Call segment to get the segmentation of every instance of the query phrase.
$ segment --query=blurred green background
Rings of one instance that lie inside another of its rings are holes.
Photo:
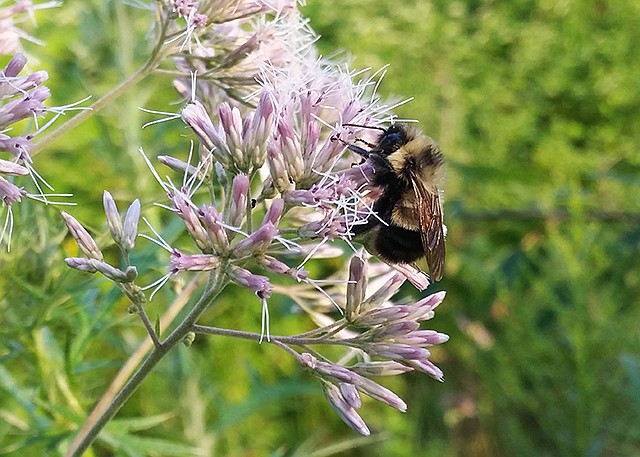
[[[408,401],[409,409],[405,415],[370,400],[361,413],[377,435],[362,439],[341,423],[325,402],[318,385],[276,347],[220,338],[198,339],[192,348],[180,347],[159,366],[106,430],[105,439],[93,449],[96,456],[478,456],[640,456],[640,64],[640,1],[441,1],[311,0],[303,9],[321,38],[317,44],[325,56],[341,48],[353,56],[352,68],[389,66],[380,93],[414,100],[398,109],[399,116],[419,120],[425,131],[440,142],[448,161],[445,216],[449,230],[446,278],[433,287],[449,291],[430,326],[451,335],[451,340],[433,353],[447,380],[441,384],[417,373],[382,381]],[[0,455],[59,455],[118,370],[146,335],[142,326],[110,283],[67,269],[61,259],[74,253],[56,209],[26,202],[18,207],[12,252],[0,254]],[[161,194],[136,152],[141,145],[150,154],[186,155],[189,145],[180,123],[167,123],[142,131],[139,126],[152,119],[136,107],[173,111],[180,109],[169,77],[155,76],[36,157],[36,167],[60,192],[73,192],[79,205],[70,212],[106,239],[100,203],[103,189],[110,189],[122,207],[138,196],[168,238],[176,238],[181,226],[150,206]],[[143,11],[115,2],[67,0],[64,7],[39,13],[36,34],[47,46],[26,45],[33,67],[49,70],[54,105],[74,102],[89,94],[99,96],[132,72],[145,60],[149,17]],[[259,305],[253,296],[234,290],[235,295],[206,317],[218,325],[249,329],[259,326]],[[304,316],[292,314],[286,301],[272,303],[272,321],[283,334],[308,327]],[[162,275],[165,255],[141,239],[138,265],[149,268],[149,279]],[[152,318],[162,313],[175,294],[166,287],[149,308]]]

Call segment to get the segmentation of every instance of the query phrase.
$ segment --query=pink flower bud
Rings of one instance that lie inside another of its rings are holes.
[[[406,360],[404,363],[419,371],[424,373],[437,380],[444,383],[444,374],[440,368],[439,368],[427,359],[419,359],[417,360]]]
[[[262,225],[269,223],[277,227],[283,214],[284,208],[284,200],[279,198],[273,200],[266,213],[262,221]]]
[[[323,391],[330,405],[342,420],[350,427],[362,435],[366,436],[370,435],[370,431],[364,421],[361,417],[343,396],[341,391],[333,384],[329,382],[323,382]]]
[[[200,250],[206,253],[210,253],[212,249],[210,241],[207,232],[202,225],[199,218],[196,210],[188,195],[181,191],[173,191],[168,195],[173,207],[175,208],[178,215],[183,221],[187,230],[196,243]]]
[[[191,176],[197,173],[198,170],[193,166],[176,158],[169,156],[160,155],[157,158],[160,162],[175,171],[186,174],[187,176]]]
[[[184,254],[179,251],[174,249],[170,256],[169,269],[170,272],[175,274],[184,271],[207,271],[217,269],[220,265],[220,261],[218,257],[210,254],[191,254],[193,255]]]
[[[84,227],[71,215],[61,210],[61,214],[70,233],[75,240],[79,247],[87,257],[102,261],[103,260],[103,256],[95,241]]]
[[[105,212],[107,223],[111,234],[114,241],[119,244],[117,240],[122,240],[123,232],[122,222],[115,201],[112,196],[106,189],[103,193],[103,204]]]
[[[246,238],[236,243],[233,247],[233,255],[237,258],[241,258],[250,255],[254,255],[262,252],[267,249],[273,240],[278,234],[277,228],[271,223],[268,222],[260,227]]]
[[[18,75],[22,71],[25,66],[27,62],[27,58],[21,53],[16,53],[14,57],[8,63],[3,72],[4,77],[14,77]]]
[[[279,146],[274,143],[270,143],[267,150],[267,156],[269,164],[269,169],[273,183],[273,184],[278,191],[282,193],[290,189],[293,181],[289,175],[284,157],[280,152]]]
[[[355,256],[350,260],[349,271],[349,281],[347,285],[346,300],[345,317],[350,321],[356,320],[360,313],[360,308],[363,301],[367,285],[367,264],[361,257]]]
[[[241,173],[234,177],[232,188],[232,197],[231,207],[229,213],[229,224],[236,227],[240,227],[244,221],[247,211],[247,204],[249,196],[249,177],[245,174]]]
[[[123,236],[120,244],[124,251],[128,252],[132,250],[135,244],[135,239],[137,235],[139,218],[140,216],[140,201],[136,198],[129,207],[125,215],[124,222]]]
[[[271,295],[272,287],[267,277],[256,275],[245,269],[240,267],[231,266],[228,270],[229,275],[236,283],[249,289],[255,293],[260,299],[266,299]]]
[[[22,197],[27,194],[25,191],[11,183],[1,176],[0,177],[0,201],[6,205],[11,206],[12,204],[20,202]]]
[[[296,269],[290,267],[286,264],[270,256],[265,255],[259,258],[258,261],[261,266],[270,271],[277,274],[284,274],[290,276],[299,281],[307,279],[309,272],[305,270],[300,268]]]
[[[388,376],[393,376],[405,373],[413,370],[413,368],[407,366],[394,361],[375,361],[371,362],[362,362],[350,367],[355,372],[365,377]]]
[[[347,403],[355,409],[359,409],[361,406],[361,399],[357,389],[354,385],[347,383],[339,383],[339,388],[341,393],[343,397],[347,402]]]
[[[226,256],[229,252],[229,242],[226,231],[222,224],[222,215],[218,212],[216,208],[210,205],[207,205],[200,210],[201,216],[211,244],[215,253],[220,256]]]
[[[0,173],[11,175],[27,175],[29,172],[27,168],[17,163],[1,159],[0,160]]]

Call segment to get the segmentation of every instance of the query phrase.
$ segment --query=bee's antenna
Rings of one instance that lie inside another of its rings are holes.
[[[383,132],[385,132],[388,130],[384,128],[376,126],[371,126],[359,124],[345,123],[346,124],[342,124],[342,126],[347,127],[357,127],[362,128],[375,130],[379,130]]]

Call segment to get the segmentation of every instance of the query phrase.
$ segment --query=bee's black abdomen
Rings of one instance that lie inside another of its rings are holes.
[[[405,229],[400,227],[380,225],[378,229],[374,243],[377,254],[384,260],[394,263],[411,263],[416,261],[425,255],[423,248],[421,237],[419,232]]]

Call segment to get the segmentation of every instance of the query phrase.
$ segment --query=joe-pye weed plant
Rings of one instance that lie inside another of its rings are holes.
[[[313,46],[317,38],[293,1],[212,0],[199,2],[154,1],[138,14],[153,14],[153,45],[147,62],[127,80],[66,122],[37,124],[27,136],[11,136],[9,124],[31,116],[34,120],[46,113],[45,72],[18,77],[27,62],[17,53],[2,73],[4,128],[0,166],[0,194],[5,212],[2,240],[8,249],[14,227],[13,209],[27,195],[49,205],[53,198],[32,165],[52,139],[69,134],[81,121],[96,114],[152,73],[168,74],[185,103],[177,113],[149,113],[157,117],[149,124],[181,120],[190,132],[182,150],[160,155],[140,145],[140,153],[165,200],[149,202],[136,199],[119,208],[112,194],[105,189],[102,201],[109,237],[94,237],[86,227],[100,227],[104,221],[79,221],[70,207],[61,213],[79,254],[65,259],[67,265],[82,274],[100,275],[117,286],[148,333],[148,338],[80,428],[58,445],[69,456],[81,456],[163,358],[178,345],[217,335],[275,345],[317,379],[330,405],[345,423],[364,436],[371,432],[359,413],[362,393],[403,412],[408,406],[400,397],[373,379],[417,370],[441,381],[444,375],[430,360],[430,347],[448,340],[445,334],[421,328],[444,298],[444,292],[434,293],[414,303],[394,304],[390,301],[406,280],[422,291],[429,285],[428,277],[411,266],[393,267],[375,262],[352,241],[352,228],[374,216],[371,208],[380,191],[371,185],[372,167],[345,153],[345,144],[375,141],[375,131],[353,126],[384,127],[394,120],[394,105],[383,102],[375,93],[383,72],[352,71],[346,63],[320,57]],[[247,288],[256,298],[233,306],[252,308],[262,316],[260,328],[233,329],[201,324],[202,315],[219,304],[223,290],[234,287]],[[286,336],[278,334],[278,322],[270,321],[269,302],[276,293],[289,297],[313,321],[314,329]],[[164,240],[162,228],[143,215],[154,209],[152,203],[179,219],[190,243]],[[150,283],[141,281],[143,270],[134,260],[141,258],[140,249],[165,250],[166,273]],[[313,259],[340,257],[345,268],[327,277],[315,277],[305,268]],[[173,304],[157,303],[169,295],[157,292],[184,275],[192,281]],[[28,192],[16,176],[31,175],[36,190]],[[102,252],[115,243],[121,256],[117,259]],[[163,308],[176,320],[152,317]],[[72,107],[49,109],[55,115]]]

